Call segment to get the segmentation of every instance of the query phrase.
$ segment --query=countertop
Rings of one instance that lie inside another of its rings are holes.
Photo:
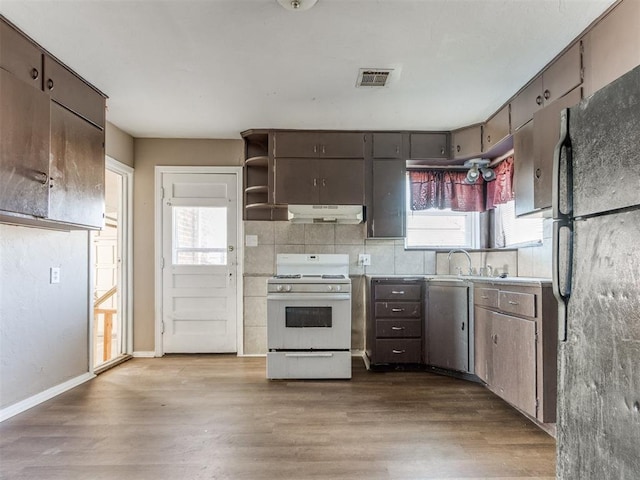
[[[460,276],[456,275],[434,275],[430,274],[420,275],[409,275],[393,274],[389,275],[377,274],[372,275],[365,275],[365,277],[372,279],[392,279],[438,281],[449,281],[453,282],[462,281],[468,281],[473,282],[511,285],[515,284],[524,285],[547,286],[552,284],[552,280],[548,278],[530,277],[517,277],[509,276],[504,278],[498,277],[494,277],[467,275]]]

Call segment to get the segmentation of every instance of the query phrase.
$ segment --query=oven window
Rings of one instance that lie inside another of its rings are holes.
[[[285,324],[287,328],[298,328],[321,327],[332,328],[332,309],[329,305],[324,307],[285,307]]]

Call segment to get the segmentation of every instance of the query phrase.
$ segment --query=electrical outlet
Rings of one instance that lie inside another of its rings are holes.
[[[359,254],[359,257],[358,262],[360,266],[370,266],[371,264],[371,255],[369,254]]]
[[[51,267],[50,270],[50,283],[52,284],[56,284],[60,283],[60,268],[58,267]]]

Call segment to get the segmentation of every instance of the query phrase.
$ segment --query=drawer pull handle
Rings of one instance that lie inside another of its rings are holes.
[[[394,330],[398,331],[405,330],[405,327],[392,326],[391,329]]]
[[[489,297],[485,295],[482,295],[481,298],[484,299],[488,299]]]
[[[492,335],[493,341],[493,343],[497,345],[498,341],[498,337],[496,333],[495,335]]]
[[[519,303],[514,301],[509,300],[508,303],[511,305],[519,305]]]
[[[394,354],[402,354],[406,353],[406,350],[399,350],[393,349],[392,352]]]
[[[404,310],[403,308],[392,308],[391,311],[396,313],[401,312],[405,311]]]
[[[393,290],[391,293],[394,295],[403,295],[406,293],[403,291],[399,291]]]

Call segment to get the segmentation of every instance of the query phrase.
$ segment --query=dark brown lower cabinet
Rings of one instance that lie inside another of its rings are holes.
[[[51,179],[49,219],[66,223],[91,227],[100,228],[104,225],[104,182],[105,168],[104,135],[103,131],[63,107],[51,101],[51,154],[50,175]]]
[[[369,312],[367,316],[365,351],[371,365],[392,364],[419,364],[423,362],[422,353],[423,349],[422,300],[423,281],[419,279],[387,279],[381,278],[370,280],[369,289]]]
[[[39,217],[46,217],[48,213],[49,189],[49,126],[50,122],[49,111],[50,100],[48,95],[0,68],[0,210]]]
[[[475,312],[477,341],[476,346],[476,375],[485,381],[490,389],[509,402],[535,418],[536,415],[536,363],[535,359],[536,347],[535,343],[536,327],[535,321],[500,314],[476,306]]]
[[[540,422],[549,423],[555,422],[557,355],[557,304],[549,286],[532,286],[486,283],[476,283],[474,289],[474,327],[475,373],[491,390],[510,403]]]

